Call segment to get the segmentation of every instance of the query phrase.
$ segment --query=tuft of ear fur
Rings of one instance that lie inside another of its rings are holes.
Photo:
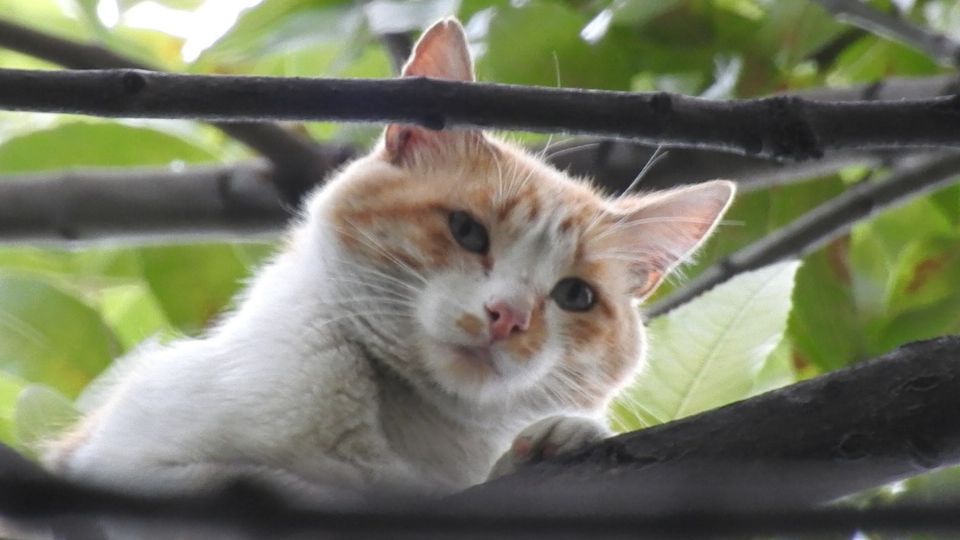
[[[441,79],[471,82],[475,81],[474,67],[469,51],[466,35],[462,26],[455,18],[450,17],[437,22],[424,32],[414,47],[411,56],[403,68],[401,77],[409,77],[420,76]],[[435,131],[413,125],[399,124],[391,124],[386,128],[384,140],[388,159],[396,164],[408,161],[412,154],[428,149],[442,149],[445,145],[462,144],[471,138],[482,137],[480,131],[455,131],[449,130]]]
[[[693,254],[712,232],[728,208],[736,191],[736,184],[725,180],[715,180],[695,185],[662,192],[623,198],[614,203],[614,213],[616,221],[616,241],[620,250],[632,253],[634,260],[630,267],[635,279],[633,290],[634,297],[643,298],[652,293],[670,271]]]

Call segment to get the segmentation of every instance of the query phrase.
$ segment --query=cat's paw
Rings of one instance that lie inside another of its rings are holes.
[[[607,427],[591,418],[559,415],[546,418],[527,427],[515,438],[510,449],[501,456],[491,469],[488,479],[493,479],[513,472],[525,464],[533,463],[559,455],[572,452],[608,437],[612,434]]]

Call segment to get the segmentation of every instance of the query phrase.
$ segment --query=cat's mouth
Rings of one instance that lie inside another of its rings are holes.
[[[452,347],[455,353],[466,361],[478,366],[489,369],[498,375],[501,374],[494,361],[493,352],[490,347],[482,346],[469,346],[457,345]]]

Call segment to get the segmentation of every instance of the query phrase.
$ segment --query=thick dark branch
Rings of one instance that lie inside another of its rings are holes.
[[[324,152],[316,148],[309,138],[276,125],[264,123],[213,123],[219,128],[233,138],[245,144],[265,157],[276,167],[275,181],[279,190],[288,203],[295,204],[312,184],[317,171],[337,165],[342,162],[341,156]],[[148,70],[152,68],[99,46],[72,41],[40,32],[0,19],[0,46],[74,69],[85,69],[126,68]]]
[[[849,231],[855,223],[882,210],[900,205],[933,190],[960,180],[960,153],[948,153],[922,159],[921,163],[898,170],[882,182],[863,182],[831,200],[822,204],[776,232],[728,256],[708,269],[664,300],[653,305],[648,311],[649,316],[661,315],[688,301],[739,273],[766,265],[782,259],[802,256]]]
[[[273,184],[273,170],[263,163],[243,163],[233,166],[198,166],[175,170],[168,168],[94,168],[5,176],[0,175],[0,243],[22,243],[66,245],[100,241],[149,242],[154,241],[171,242],[248,240],[252,236],[277,235],[286,224],[289,214],[281,205]],[[690,150],[677,150],[666,156],[663,163],[646,178],[641,187],[647,189],[700,181],[720,176],[737,177],[734,173],[752,165],[756,169],[740,183],[745,189],[792,180],[822,172],[831,172],[847,163],[868,163],[866,156],[851,155],[848,162],[839,156],[829,160],[806,161],[791,167],[755,158]],[[575,174],[595,176],[597,183],[612,193],[620,192],[630,183],[651,150],[647,147],[607,141],[567,152],[560,146],[555,163]],[[314,179],[318,185],[334,170],[317,171]],[[609,145],[604,151],[597,147]]]
[[[947,36],[922,27],[903,18],[878,11],[867,3],[857,0],[813,0],[841,19],[863,29],[893,40],[899,41],[926,53],[943,65],[952,66],[960,66],[960,44]]]
[[[819,157],[825,152],[858,149],[960,146],[960,133],[955,126],[960,114],[960,98],[935,98],[895,102],[818,102],[790,96],[732,101],[713,101],[664,93],[645,94],[482,84],[420,78],[377,80],[280,78],[166,74],[134,70],[59,72],[24,70],[0,70],[0,109],[86,114],[112,117],[187,118],[217,121],[318,120],[415,123],[434,129],[469,126],[595,134],[679,146],[705,148],[778,159],[805,159]]]
[[[510,512],[520,491],[545,507],[572,502],[571,492],[575,492],[577,504],[595,508],[634,508],[641,512],[662,513],[692,508],[726,508],[779,509],[822,503],[865,489],[960,462],[960,424],[954,418],[960,402],[960,337],[954,336],[907,345],[882,357],[689,418],[615,438],[573,456],[538,465],[464,493],[458,500],[468,505],[482,505]]]
[[[243,239],[252,234],[276,234],[285,224],[287,213],[281,209],[273,191],[263,188],[262,183],[235,180],[249,178],[252,166],[241,164],[233,168],[188,167],[180,172],[164,168],[125,169],[93,169],[0,177],[0,242],[70,243],[114,239],[126,241],[190,241],[202,238],[213,240]],[[707,150],[672,148],[645,177],[641,189],[660,189],[717,178],[735,178],[744,192],[832,173],[847,165],[875,165],[896,160],[898,155],[881,152],[833,152],[818,160],[789,163]],[[653,153],[655,147],[622,140],[579,138],[554,144],[544,153],[550,162],[572,174],[591,177],[609,192],[618,193],[628,186]],[[820,88],[802,94],[810,99],[851,100],[918,98],[955,92],[958,80],[952,76],[911,79],[890,79],[873,84],[843,89]],[[347,159],[359,151],[353,148],[324,144],[317,151]],[[333,169],[325,167],[310,176],[311,186],[322,181]],[[272,169],[261,167],[256,172],[265,181],[274,182]],[[212,193],[229,193],[230,201],[209,197]],[[162,188],[169,181],[170,189]]]
[[[253,235],[277,232],[289,217],[280,204],[278,194],[272,182],[273,170],[264,163],[252,162],[239,165],[195,167],[178,172],[168,168],[122,169],[97,169],[35,174],[4,178],[0,185],[0,226],[5,242],[64,243],[105,239],[133,241],[169,241],[172,236],[181,241],[239,239],[250,239]]]
[[[867,362],[689,418],[612,438],[583,452],[532,467],[441,501],[395,500],[360,506],[342,505],[319,511],[298,510],[245,483],[216,496],[167,499],[122,496],[54,479],[0,446],[0,515],[37,524],[79,525],[83,516],[137,517],[141,523],[229,524],[256,536],[337,532],[338,537],[392,537],[402,532],[417,538],[429,533],[444,538],[499,534],[562,537],[631,535],[715,536],[721,533],[743,536],[821,532],[848,532],[855,528],[886,530],[958,530],[960,523],[955,509],[923,508],[878,509],[810,508],[838,497],[945,466],[960,463],[960,426],[954,415],[960,407],[960,337],[947,337],[906,346],[871,362]]]

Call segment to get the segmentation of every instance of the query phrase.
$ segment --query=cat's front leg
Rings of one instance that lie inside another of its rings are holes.
[[[524,465],[538,462],[559,455],[573,452],[610,436],[612,432],[604,425],[592,418],[573,416],[555,415],[537,422],[524,429],[514,440],[510,449],[501,456],[493,466],[488,476],[488,481],[513,472]]]

